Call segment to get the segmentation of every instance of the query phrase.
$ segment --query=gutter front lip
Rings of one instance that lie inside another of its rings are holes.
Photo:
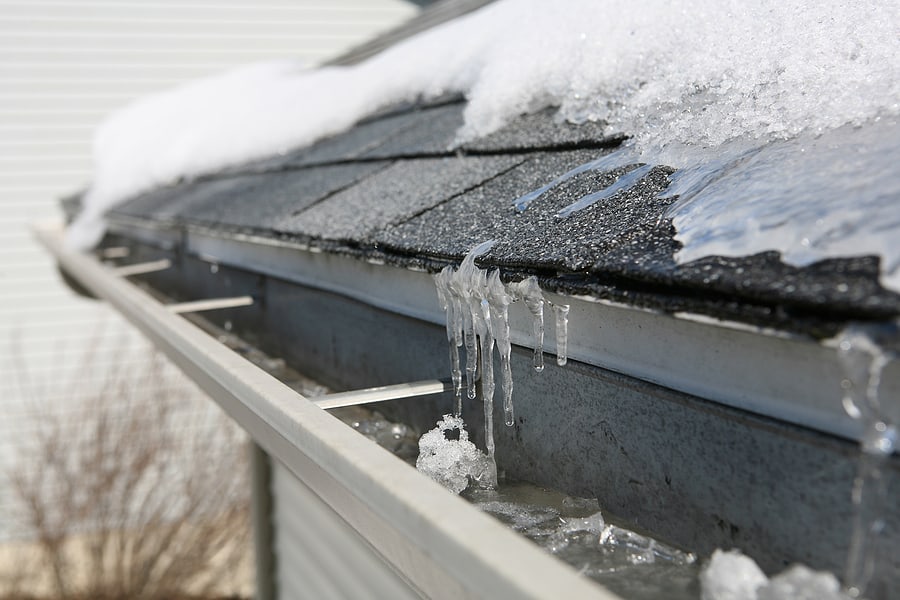
[[[257,442],[325,500],[413,585],[430,597],[443,597],[452,589],[469,598],[555,598],[560,596],[612,600],[618,597],[594,583],[427,478],[337,420],[305,398],[221,344],[88,255],[66,250],[59,225],[36,227],[36,235],[67,272],[100,297],[108,301],[149,338],[245,428]]]

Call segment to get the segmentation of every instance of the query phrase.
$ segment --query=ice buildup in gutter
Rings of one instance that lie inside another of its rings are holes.
[[[841,381],[843,407],[849,416],[860,421],[863,427],[857,471],[852,490],[853,514],[851,539],[844,575],[844,586],[851,597],[867,597],[867,589],[877,566],[891,550],[884,540],[885,533],[889,530],[885,517],[893,500],[888,493],[886,473],[892,456],[897,448],[900,406],[896,398],[882,392],[882,379],[886,368],[898,358],[896,344],[887,347],[882,343],[897,339],[900,323],[872,325],[852,324],[837,337],[838,354],[843,368],[844,377]]]
[[[463,491],[472,481],[482,487],[495,487],[497,482],[496,465],[492,458],[480,452],[468,438],[468,433],[461,417],[446,414],[437,424],[436,428],[425,433],[419,440],[419,454],[416,464],[418,470],[457,494]],[[447,434],[454,431],[458,432],[458,439],[450,439]]]

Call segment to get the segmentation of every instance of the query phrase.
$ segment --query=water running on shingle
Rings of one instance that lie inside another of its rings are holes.
[[[556,216],[560,218],[565,218],[576,212],[588,207],[601,200],[609,198],[623,191],[627,191],[633,187],[647,175],[653,169],[653,165],[642,165],[618,177],[616,181],[609,186],[599,191],[587,195],[583,197],[559,211]]]
[[[847,593],[854,598],[864,596],[878,558],[879,538],[886,525],[884,519],[888,500],[883,470],[897,446],[898,437],[897,424],[890,419],[891,408],[882,404],[880,389],[883,370],[895,357],[884,351],[865,328],[851,326],[843,332],[838,341],[838,352],[844,371],[842,382],[844,408],[850,416],[861,421],[864,427],[857,473],[852,492],[854,511],[853,531],[845,571],[844,582]]]
[[[578,166],[561,175],[550,182],[516,199],[513,204],[517,211],[524,212],[532,202],[553,188],[580,174],[590,171],[608,171],[630,164],[633,154],[630,148],[623,148],[612,153]]]

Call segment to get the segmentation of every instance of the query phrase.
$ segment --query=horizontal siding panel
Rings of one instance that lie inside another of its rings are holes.
[[[202,41],[190,44],[171,44],[167,41],[138,40],[120,45],[104,44],[102,39],[69,48],[50,45],[16,46],[0,43],[0,52],[11,62],[41,62],[69,60],[115,64],[128,64],[144,59],[169,60],[173,62],[183,57],[189,60],[201,61],[218,60],[224,65],[239,64],[252,61],[291,58],[313,62],[318,58],[335,53],[345,45],[338,40],[324,40],[320,43],[296,45],[280,49],[264,41],[234,45],[224,44],[218,48]]]
[[[60,142],[67,143],[78,142],[89,144],[93,136],[94,125],[86,123],[77,124],[55,125],[43,123],[29,124],[23,124],[8,118],[0,121],[0,142],[12,145],[30,140],[38,142]]]
[[[288,0],[280,2],[233,2],[218,0],[189,0],[185,2],[143,2],[131,0],[87,1],[74,2],[34,0],[29,2],[0,2],[0,8],[5,16],[15,17],[44,16],[49,14],[61,18],[160,18],[201,20],[206,16],[215,19],[240,19],[285,20],[289,22],[306,19],[336,20],[338,16],[346,16],[352,19],[363,19],[374,24],[394,24],[415,14],[415,8],[400,0],[372,2],[372,0],[303,2]]]
[[[0,79],[0,93],[15,93],[25,91],[34,94],[63,94],[70,96],[81,94],[88,92],[92,94],[126,93],[131,97],[138,97],[159,90],[168,88],[190,79],[186,77],[171,76],[162,78],[152,77],[139,78],[134,76],[117,80],[99,77],[92,79],[87,77],[81,78],[45,76],[17,76],[11,73],[9,77]]]
[[[286,49],[316,47],[322,42],[358,39],[352,28],[334,23],[295,23],[291,31],[285,31],[284,24],[279,28],[271,28],[267,31],[253,31],[251,27],[236,27],[231,31],[215,28],[205,31],[173,31],[170,22],[161,22],[152,27],[152,22],[136,20],[131,22],[133,27],[124,28],[118,24],[86,30],[73,31],[71,22],[67,27],[50,30],[25,26],[7,27],[0,20],[0,32],[3,36],[0,47],[44,48],[48,46],[70,48],[109,46],[115,48],[132,47],[133,44],[144,45],[150,42],[165,42],[177,48],[211,48],[226,47],[230,43],[242,46],[271,48],[282,51]]]
[[[324,35],[337,35],[347,38],[369,37],[374,29],[391,26],[394,19],[379,15],[379,19],[367,18],[365,11],[346,11],[342,19],[322,12],[302,14],[270,15],[259,14],[255,11],[235,12],[225,15],[197,12],[192,16],[183,16],[171,11],[165,14],[141,15],[134,11],[123,12],[118,16],[61,15],[55,9],[52,14],[36,15],[0,15],[0,32],[44,37],[59,36],[63,40],[70,36],[104,36],[124,31],[141,35],[194,36],[212,35],[237,39],[253,36],[275,36],[289,40],[316,39]]]
[[[139,96],[135,94],[124,92],[116,93],[112,92],[107,94],[97,94],[83,93],[75,95],[57,94],[11,93],[0,93],[0,104],[4,111],[31,110],[54,110],[64,107],[68,110],[102,110],[108,112],[122,107]]]
[[[9,169],[8,164],[30,160],[48,160],[49,156],[56,160],[74,160],[80,163],[91,159],[90,144],[87,140],[38,141],[29,137],[25,139],[10,140],[5,143],[0,142],[0,169]]]
[[[139,75],[143,77],[170,77],[180,81],[185,81],[221,71],[232,65],[228,57],[187,61],[184,56],[174,63],[170,60],[159,60],[160,57],[143,57],[137,62],[126,62],[116,61],[110,56],[108,60],[102,60],[92,63],[81,60],[62,63],[58,61],[20,60],[14,62],[7,59],[0,61],[0,80],[13,77],[18,78],[25,76],[48,78],[61,77],[65,78],[82,77],[93,80],[101,78],[118,81]]]
[[[98,124],[108,115],[108,111],[89,109],[73,110],[57,108],[52,110],[7,111],[0,105],[0,126],[15,125],[23,128],[66,126],[76,125],[80,127],[88,126],[92,128]]]
[[[40,169],[33,164],[27,170],[14,166],[8,166],[0,171],[0,189],[8,185],[14,187],[23,187],[36,180],[41,180],[45,183],[51,183],[57,185],[62,189],[69,189],[73,191],[83,188],[90,179],[91,172],[89,168],[76,168],[80,165],[74,165],[75,168],[68,169],[56,168]]]

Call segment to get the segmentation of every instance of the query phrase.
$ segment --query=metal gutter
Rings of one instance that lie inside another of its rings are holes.
[[[592,582],[425,477],[400,460],[358,434],[299,394],[230,350],[91,257],[65,249],[60,228],[40,228],[36,235],[71,276],[115,307],[231,415],[269,455],[277,459],[345,521],[396,571],[426,596],[437,598],[552,598],[566,597],[612,599],[616,596]]]
[[[547,294],[551,301],[570,305],[569,358],[733,407],[856,441],[862,436],[861,424],[844,413],[840,398],[842,372],[835,345],[823,344],[805,337],[684,313],[671,315],[593,299]],[[432,278],[427,273],[364,261],[345,256],[314,251],[302,245],[265,238],[190,227],[182,233],[182,249],[187,255],[342,295],[395,313],[443,326],[445,317],[439,306]],[[514,344],[525,347],[532,345],[530,315],[515,304],[510,312],[511,338]],[[882,390],[885,395],[900,396],[900,364],[894,363],[883,373]],[[113,221],[110,228],[130,237],[132,222]],[[544,347],[547,352],[556,351],[552,327],[549,323]]]

